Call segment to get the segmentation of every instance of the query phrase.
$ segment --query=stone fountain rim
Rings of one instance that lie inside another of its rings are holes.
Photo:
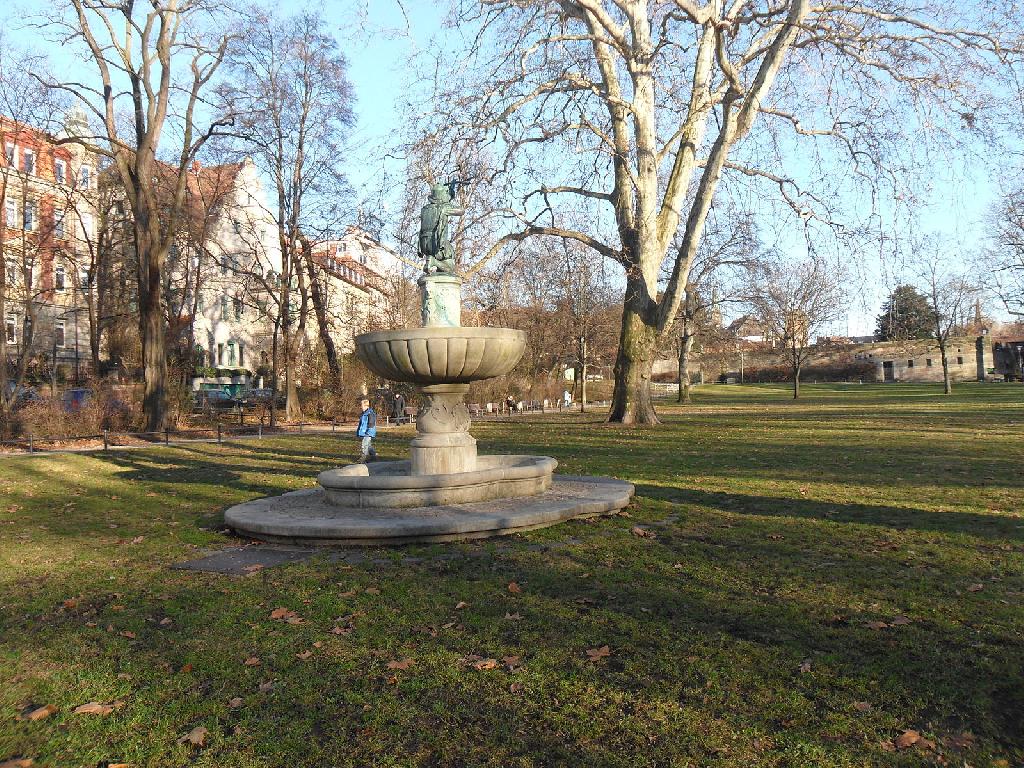
[[[479,456],[477,461],[487,463],[490,459],[496,466],[459,473],[422,475],[400,474],[370,474],[369,470],[375,464],[365,465],[357,464],[326,470],[318,475],[318,483],[327,490],[419,490],[468,487],[493,482],[530,479],[552,475],[559,463],[553,458],[544,456],[495,454],[491,456]],[[378,462],[379,468],[404,469],[412,463],[405,460],[393,462]]]
[[[476,327],[454,326],[438,326],[434,327],[414,327],[371,332],[360,334],[355,337],[356,345],[365,345],[383,341],[401,340],[422,338],[431,339],[472,338],[495,339],[499,338],[520,339],[525,343],[526,339],[526,332],[518,329],[486,326]]]

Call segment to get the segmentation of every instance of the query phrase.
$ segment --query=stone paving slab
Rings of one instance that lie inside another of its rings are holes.
[[[173,565],[172,569],[242,575],[252,572],[255,566],[266,568],[289,563],[299,562],[312,557],[316,551],[312,549],[288,549],[259,546],[245,546],[229,548],[201,558]]]

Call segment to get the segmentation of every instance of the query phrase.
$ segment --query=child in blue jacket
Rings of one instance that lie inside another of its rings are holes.
[[[376,412],[371,408],[369,399],[364,398],[360,401],[362,410],[356,432],[357,437],[361,438],[361,454],[357,463],[365,463],[376,459],[377,455],[371,441],[376,435]]]

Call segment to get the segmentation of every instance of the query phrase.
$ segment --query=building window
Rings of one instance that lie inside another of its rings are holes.
[[[220,298],[220,313],[222,319],[227,319],[228,315],[228,298],[226,294],[222,294]]]
[[[243,368],[245,364],[244,357],[244,353],[245,349],[244,344],[240,343],[238,345],[238,365]]]
[[[13,286],[17,285],[19,268],[16,262],[12,260],[6,260],[6,282],[7,286]]]
[[[205,312],[205,302],[203,292],[202,294],[201,290],[197,296],[196,303],[197,311],[201,313]]]
[[[234,296],[233,299],[233,306],[234,316],[235,320],[241,320],[243,312],[243,302],[240,296]]]
[[[964,359],[962,356],[958,356],[957,359],[957,365],[963,365],[964,363]]]
[[[21,167],[23,172],[30,175],[34,175],[36,170],[36,160],[34,151],[26,148],[22,153],[22,163]]]
[[[221,275],[225,277],[228,273],[228,259],[227,255],[222,255],[221,260]]]
[[[232,218],[232,225],[234,234],[239,235],[241,234],[242,228],[241,222],[237,219]]]
[[[217,343],[217,365],[223,365],[224,359],[224,343]]]
[[[64,185],[66,179],[66,162],[62,159],[55,159],[54,164],[54,174],[56,183]]]
[[[64,321],[56,321],[54,328],[54,344],[56,348],[61,349],[65,348],[66,344],[66,326]]]
[[[83,165],[80,169],[79,176],[79,183],[81,188],[86,189],[90,189],[91,177],[91,167]]]
[[[65,236],[65,211],[58,211],[54,213],[54,236],[59,239],[63,239]]]
[[[5,145],[5,156],[7,165],[10,167],[16,166],[16,148],[14,144],[8,141]]]
[[[36,205],[34,201],[25,201],[23,208],[23,228],[28,231],[34,230],[36,211]]]
[[[82,268],[79,273],[79,286],[81,290],[89,290],[90,284],[89,270],[85,268]]]
[[[907,367],[909,368],[913,368],[914,366],[914,360],[912,359],[908,359],[907,363]]]
[[[11,199],[7,199],[5,203],[5,218],[6,226],[12,228],[17,227],[17,206],[15,201]]]
[[[93,234],[93,218],[91,214],[87,213],[82,213],[80,217],[83,235],[83,239],[90,240]]]
[[[64,292],[66,289],[66,272],[64,266],[56,266],[54,273],[54,287],[57,292]]]
[[[7,315],[5,323],[6,340],[8,344],[13,344],[17,343],[17,323],[15,315]]]
[[[237,366],[236,346],[235,342],[228,342],[228,365],[232,367]]]
[[[931,358],[927,358],[926,361],[926,367],[933,367],[933,359]]]

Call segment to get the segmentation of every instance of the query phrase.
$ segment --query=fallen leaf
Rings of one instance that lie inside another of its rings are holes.
[[[350,634],[353,630],[351,626],[343,627],[335,626],[330,630],[332,634],[339,635],[346,635]]]
[[[90,702],[85,704],[80,705],[73,710],[73,714],[92,714],[104,716],[113,712],[115,708],[115,704],[104,704],[97,702]]]
[[[416,663],[414,659],[407,658],[400,661],[389,661],[387,664],[387,669],[392,670],[407,670]]]
[[[870,629],[875,630],[879,630],[887,628],[889,626],[887,623],[880,621],[869,621],[871,622],[866,622],[865,626]]]
[[[517,621],[523,618],[518,612],[514,613],[506,613],[504,617],[507,620]]]
[[[853,708],[860,712],[867,712],[872,710],[872,706],[870,703],[863,701],[855,701],[853,704]]]
[[[514,581],[509,583],[507,588],[509,592],[514,594],[518,594],[522,593],[522,589],[518,583]]]
[[[310,650],[305,651],[301,652],[295,654],[298,659],[302,660],[306,660],[310,658],[314,653]]]
[[[76,600],[72,599],[67,600],[63,601],[63,607],[70,610],[76,608],[78,604]]]
[[[297,623],[302,623],[302,619],[293,611],[283,607],[277,607],[270,614],[270,619],[275,620],[285,621],[292,624]]]
[[[521,666],[521,656],[517,655],[502,657],[502,660],[510,670],[513,670],[520,666]]]
[[[37,721],[50,716],[58,711],[56,707],[50,704],[45,705],[33,708],[31,711],[24,715],[23,719],[31,721]]]
[[[365,589],[365,594],[375,595],[379,595],[381,590],[375,587],[370,587]]]
[[[472,667],[477,670],[488,670],[497,668],[498,664],[497,660],[492,658],[484,658],[486,659],[481,659],[472,663]]]
[[[597,648],[587,649],[586,653],[590,661],[598,661],[599,659],[607,657],[611,655],[611,651],[608,645],[604,645]]]
[[[130,763],[106,763],[107,768],[131,768]]]
[[[889,626],[901,626],[910,624],[911,620],[907,617],[903,615],[900,615],[893,618],[889,621]]]
[[[656,534],[649,530],[645,529],[640,526],[632,526],[631,533],[636,536],[641,538],[656,539]]]
[[[136,639],[136,635],[133,631],[125,630],[118,633],[121,636],[130,639]]]
[[[259,571],[265,568],[265,566],[261,564],[252,564],[242,568],[242,571],[248,574],[254,573]]]
[[[677,570],[682,570],[686,567],[681,563],[674,563],[672,567]]]
[[[187,743],[199,747],[204,746],[209,730],[202,726],[198,726],[178,739],[178,743]]]
[[[144,536],[139,535],[141,536],[134,537],[131,541],[130,543],[134,545],[142,543],[144,539]]]
[[[916,744],[921,738],[920,734],[915,730],[907,730],[894,740],[894,744],[897,749],[906,749]]]
[[[169,626],[174,621],[169,617],[165,617],[160,620],[159,625],[162,626]]]
[[[180,668],[179,673],[184,674],[189,673],[193,671],[193,665],[190,663],[186,663]]]
[[[812,667],[810,659],[804,659],[801,663],[798,670],[802,673],[809,673]]]
[[[259,666],[261,662],[259,658],[255,656],[253,656],[244,660],[243,665],[252,667]]]
[[[509,687],[509,691],[512,693],[520,693],[523,689],[523,684],[518,682],[512,683]]]
[[[455,606],[455,609],[458,610],[464,609],[468,607],[469,603],[463,601],[459,601]]]
[[[946,739],[946,743],[958,749],[970,748],[974,746],[976,738],[972,732],[964,732],[957,735],[951,736]]]
[[[0,768],[31,768],[34,764],[34,758],[13,758],[0,763]]]
[[[267,681],[265,682],[261,682],[258,687],[259,692],[263,693],[268,692],[273,689],[274,685],[273,681]]]
[[[315,641],[313,644],[313,647],[318,649],[323,647],[323,642],[319,641]]]
[[[355,590],[350,590],[340,593],[339,592],[339,597],[352,597],[356,595],[357,594]]]
[[[769,534],[768,539],[777,541],[779,540],[783,540],[784,536],[780,534]]]
[[[234,697],[228,701],[228,706],[233,709],[237,708],[242,706],[244,701],[241,697]]]
[[[972,592],[978,592],[984,589],[984,585],[980,583],[974,583],[967,587],[967,591]]]

